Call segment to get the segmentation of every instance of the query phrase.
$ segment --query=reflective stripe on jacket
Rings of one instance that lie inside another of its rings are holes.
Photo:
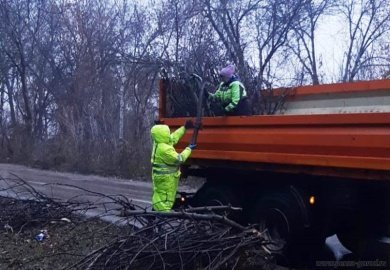
[[[229,83],[222,83],[220,84],[218,89],[214,94],[210,94],[210,99],[221,102],[226,111],[229,112],[233,110],[237,106],[239,102],[242,98],[247,96],[247,94],[244,85],[239,81],[235,80]]]
[[[180,173],[180,165],[191,155],[191,149],[188,147],[184,149],[181,153],[177,153],[173,146],[181,139],[185,132],[185,128],[183,126],[171,134],[168,125],[155,125],[151,130],[151,134],[153,142],[152,157],[151,156],[152,169],[153,191],[152,200],[153,208],[158,211],[167,211],[171,210],[175,199]]]

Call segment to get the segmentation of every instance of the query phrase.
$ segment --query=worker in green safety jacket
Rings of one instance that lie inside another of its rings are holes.
[[[251,111],[245,88],[243,84],[239,80],[237,75],[235,75],[235,69],[233,65],[228,65],[219,72],[220,77],[222,82],[220,84],[217,90],[214,94],[205,91],[206,98],[212,101],[221,103],[224,109],[225,115],[251,115]]]
[[[172,208],[175,200],[178,183],[180,176],[180,165],[185,162],[188,157],[190,156],[191,152],[196,146],[191,144],[180,153],[177,153],[174,147],[186,132],[186,130],[193,127],[193,122],[189,120],[184,125],[171,134],[168,126],[160,124],[154,125],[151,130],[151,135],[153,143],[152,154],[151,158],[152,168],[153,193],[152,196],[152,206],[154,210],[163,212],[170,211]]]

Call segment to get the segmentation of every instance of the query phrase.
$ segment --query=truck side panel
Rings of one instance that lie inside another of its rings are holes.
[[[228,117],[203,118],[203,129],[199,132],[198,142],[199,148],[192,154],[193,164],[198,160],[224,160],[257,163],[266,163],[313,166],[324,168],[341,168],[390,171],[390,113],[373,113],[369,114],[359,114],[274,116]],[[177,128],[184,122],[186,118],[162,119],[167,124],[173,129]],[[184,148],[192,135],[190,130],[177,147]]]

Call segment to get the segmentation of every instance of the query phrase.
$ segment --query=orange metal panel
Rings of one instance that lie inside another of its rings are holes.
[[[198,148],[192,155],[192,159],[223,160],[250,162],[313,166],[335,168],[353,168],[357,169],[390,171],[390,113],[370,113],[365,114],[313,115],[228,117],[204,117],[203,128],[199,133],[198,142]],[[185,122],[185,118],[163,119],[173,130]],[[184,148],[192,135],[189,131],[177,147]]]
[[[389,170],[390,166],[390,157],[381,158],[369,157],[339,156],[334,155],[296,154],[278,153],[256,152],[225,151],[222,150],[218,151],[196,150],[191,157],[195,158],[202,158],[206,157],[209,159],[230,160],[239,161],[256,162],[275,163],[282,164],[303,165],[320,166],[350,168],[366,168],[380,170]]]
[[[357,113],[355,114],[331,114],[309,115],[266,115],[244,116],[240,116],[204,117],[202,121],[204,126],[223,126],[227,127],[232,126],[236,127],[251,126],[285,126],[292,125],[296,126],[301,125],[344,125],[352,125],[357,124],[361,125],[368,124],[366,125],[381,124],[390,124],[390,113]],[[174,126],[179,126],[183,124],[187,118],[161,118],[162,121]]]
[[[382,79],[384,80],[362,81],[358,82],[342,83],[327,84],[319,85],[302,86],[294,88],[286,88],[293,90],[294,96],[312,95],[319,94],[330,94],[349,93],[366,92],[384,90],[390,91],[390,79]],[[279,89],[275,89],[277,94],[278,90]]]

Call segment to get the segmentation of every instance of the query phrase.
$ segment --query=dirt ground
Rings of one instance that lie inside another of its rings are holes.
[[[28,201],[19,201],[12,199],[4,198],[0,198],[0,232],[0,269],[61,269],[69,267],[93,250],[95,250],[111,241],[113,235],[123,235],[125,228],[121,228],[97,219],[87,219],[68,213],[59,211],[54,207],[51,209],[36,202]],[[44,233],[44,238],[40,241],[35,238],[42,230]],[[53,210],[58,213],[49,213]]]
[[[29,200],[24,201],[8,198],[0,197],[0,269],[37,269],[86,269],[74,266],[88,255],[108,246],[125,235],[129,235],[135,231],[129,226],[119,226],[105,222],[97,218],[89,219],[73,214],[57,205],[51,205]],[[264,261],[263,255],[244,252],[240,257],[240,264],[244,267],[237,267],[237,269],[284,269],[275,267]],[[43,238],[37,238],[42,232]],[[259,265],[267,267],[258,268]],[[91,269],[104,269],[95,267]],[[135,269],[143,269],[142,266]]]
[[[111,244],[119,242],[131,235],[136,234],[142,230],[135,231],[132,226],[119,226],[112,221],[108,222],[98,218],[87,218],[85,214],[91,206],[87,201],[82,200],[76,204],[79,208],[76,215],[73,201],[68,199],[58,200],[38,192],[40,188],[50,188],[49,183],[70,183],[86,189],[94,187],[97,191],[104,190],[114,194],[117,190],[127,190],[129,199],[135,196],[141,201],[149,198],[150,184],[144,182],[134,181],[127,182],[117,179],[113,181],[97,177],[74,175],[32,169],[21,166],[7,165],[6,169],[0,170],[0,178],[3,184],[0,188],[3,191],[10,189],[15,190],[16,197],[10,198],[5,191],[0,193],[0,269],[86,269],[85,259],[87,255],[94,255],[96,251],[102,250]],[[257,249],[242,251],[236,258],[241,266],[236,269],[266,269],[258,266],[266,265],[268,269],[282,269],[264,260],[264,255]],[[182,183],[187,192],[198,188],[203,184],[203,179],[185,179]],[[96,194],[97,201],[92,205],[92,210],[104,206],[112,215],[112,210],[106,208],[104,194]],[[188,243],[187,233],[189,224],[175,221],[174,226],[179,225],[186,228],[181,234]],[[61,194],[67,199],[71,195],[75,195],[76,189],[67,187],[67,193]],[[220,224],[214,227],[217,231],[225,229]],[[11,180],[12,175],[16,175],[21,178]],[[196,232],[188,236],[193,237],[199,237]],[[25,194],[30,195],[24,198],[34,198],[20,200]],[[74,266],[81,261],[82,268]],[[222,238],[224,234],[214,234]],[[225,236],[227,240],[236,238]],[[37,237],[42,233],[43,239]],[[138,245],[137,249],[142,248],[143,245]],[[174,251],[173,247],[168,253]],[[171,231],[176,231],[176,226]],[[136,246],[132,241],[131,246]],[[101,218],[106,217],[102,213]],[[235,239],[244,239],[240,237]]]

